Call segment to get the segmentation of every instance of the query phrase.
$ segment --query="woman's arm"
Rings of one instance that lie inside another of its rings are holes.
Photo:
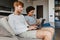
[[[38,19],[36,19],[36,24],[39,25],[40,24],[40,20]]]

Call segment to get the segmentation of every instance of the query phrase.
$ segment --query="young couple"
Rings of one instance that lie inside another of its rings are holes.
[[[19,34],[19,36],[21,36],[21,37],[26,37],[26,38],[39,38],[39,39],[43,39],[43,40],[52,40],[54,34],[54,28],[51,27],[47,27],[45,28],[43,27],[41,29],[37,29],[37,25],[39,24],[37,22],[36,19],[33,16],[34,15],[34,10],[36,9],[34,7],[30,6],[26,8],[27,16],[24,17],[21,13],[23,10],[24,5],[21,1],[16,1],[16,2],[14,2],[13,7],[14,7],[14,11],[13,14],[11,14],[8,16],[9,17],[8,21],[13,30],[14,30],[15,34]],[[36,29],[37,29],[37,30]]]

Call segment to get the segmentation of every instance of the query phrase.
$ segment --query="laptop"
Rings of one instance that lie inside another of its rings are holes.
[[[45,19],[42,19],[41,25],[40,23],[37,28],[37,29],[41,29],[39,28],[43,27],[43,25],[45,21]]]

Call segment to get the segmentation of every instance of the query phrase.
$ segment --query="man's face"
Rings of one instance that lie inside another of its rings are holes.
[[[31,10],[29,13],[30,16],[33,16],[34,14],[34,10]]]
[[[23,8],[20,4],[19,6],[16,6],[15,8],[20,14],[22,12]]]

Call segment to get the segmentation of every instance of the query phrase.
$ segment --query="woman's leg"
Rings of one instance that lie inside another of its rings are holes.
[[[31,38],[37,38],[47,40],[52,40],[52,36],[50,32],[49,31],[37,30],[30,30],[32,31],[27,31],[20,34],[20,37]]]
[[[41,38],[45,40],[52,40],[52,37],[50,32],[48,31],[37,30],[36,35],[37,38]]]
[[[51,35],[54,35],[55,30],[53,29],[55,28],[49,27],[44,27],[39,30],[47,31],[51,32]]]

